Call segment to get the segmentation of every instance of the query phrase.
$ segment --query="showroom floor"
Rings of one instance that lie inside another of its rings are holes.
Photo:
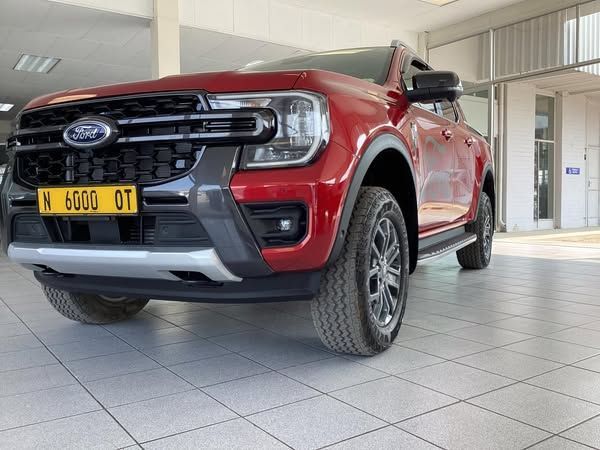
[[[308,303],[257,305],[212,305],[153,301],[135,320],[102,327],[68,322],[50,308],[29,273],[0,258],[0,431],[0,448],[120,448],[140,444],[145,448],[261,449],[280,448],[364,448],[501,448],[574,449],[600,445],[600,249],[526,244],[497,240],[492,268],[482,272],[460,271],[453,256],[421,268],[411,279],[411,291],[403,328],[393,348],[374,358],[342,357],[327,352],[319,342],[311,323]]]

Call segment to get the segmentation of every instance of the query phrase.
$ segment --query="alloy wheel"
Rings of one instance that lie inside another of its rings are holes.
[[[392,320],[399,305],[401,278],[401,256],[399,238],[396,228],[389,218],[384,217],[378,222],[370,247],[370,265],[368,277],[369,307],[370,317],[378,327],[386,327]]]

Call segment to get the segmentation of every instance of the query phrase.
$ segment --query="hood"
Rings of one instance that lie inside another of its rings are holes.
[[[188,91],[203,90],[209,93],[242,92],[273,90],[284,90],[293,88],[297,80],[304,71],[265,72],[245,72],[235,71],[202,73],[171,76],[162,79],[78,89],[67,90],[35,98],[25,106],[24,110],[50,105],[96,98],[141,94],[156,92]]]

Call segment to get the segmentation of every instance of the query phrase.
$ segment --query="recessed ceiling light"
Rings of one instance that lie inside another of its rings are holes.
[[[11,110],[14,106],[14,104],[2,103],[0,103],[0,112],[7,112]]]
[[[438,6],[444,6],[446,5],[454,2],[458,0],[419,0],[423,2],[424,2]]]
[[[41,73],[47,73],[55,67],[60,60],[59,58],[48,57],[31,55],[27,54],[23,54],[13,68],[14,70],[19,71],[23,71]]]

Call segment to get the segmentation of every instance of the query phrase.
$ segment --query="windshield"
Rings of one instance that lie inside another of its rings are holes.
[[[375,47],[369,48],[349,49],[307,54],[275,61],[255,64],[244,67],[240,71],[256,71],[261,72],[291,70],[308,70],[313,69],[324,70],[339,73],[382,85],[386,81],[394,49],[390,47]]]

